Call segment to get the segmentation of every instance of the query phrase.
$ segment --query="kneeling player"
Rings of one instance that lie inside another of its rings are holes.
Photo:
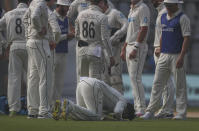
[[[84,79],[83,77],[78,85],[76,92],[77,105],[68,100],[64,100],[62,107],[62,114],[61,111],[60,107],[60,102],[58,99],[56,102],[56,106],[53,115],[54,119],[58,120],[61,116],[62,117],[66,120],[69,115],[72,119],[77,120],[81,120],[94,121],[103,120],[105,115],[102,112],[113,113],[113,117],[118,120],[122,120],[127,119],[131,120],[135,117],[134,112],[135,112],[134,107],[132,104],[128,103],[126,99],[116,90],[106,84],[102,81],[92,78],[84,77]]]

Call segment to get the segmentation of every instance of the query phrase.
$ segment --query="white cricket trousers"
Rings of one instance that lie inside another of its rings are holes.
[[[79,56],[78,61],[78,70],[80,77],[88,77],[95,78],[101,80],[102,78],[101,79],[102,69],[102,59],[99,57],[92,56],[86,55],[82,55],[84,56]]]
[[[61,99],[62,93],[62,89],[64,88],[64,84],[66,77],[67,66],[66,68],[67,61],[67,53],[55,53],[54,69],[54,80],[53,84],[54,82],[53,88],[54,92],[53,90],[53,101],[55,102],[57,100]]]
[[[122,61],[120,57],[121,49],[122,44],[120,43],[116,44],[118,45],[112,47],[113,51],[114,61],[115,59],[115,64],[111,69],[111,76],[110,80],[111,82],[111,86],[122,94],[124,93],[123,83],[122,78]]]
[[[129,56],[133,49],[135,48],[134,45],[127,45],[126,50],[126,60],[129,74],[131,81],[132,88],[133,92],[134,104],[135,111],[138,113],[144,113],[145,111],[146,106],[145,99],[145,93],[144,88],[142,84],[142,73],[144,65],[148,50],[148,45],[146,43],[142,43],[141,45],[140,43],[139,49],[137,51],[137,55],[135,59],[129,59]]]
[[[186,76],[184,67],[183,67],[179,69],[176,68],[176,63],[179,56],[179,54],[167,54],[161,53],[160,57],[157,63],[154,80],[152,90],[150,101],[146,111],[154,113],[158,108],[161,100],[161,95],[163,90],[169,79],[171,75],[172,74],[173,74],[176,86],[176,110],[178,114],[179,115],[186,116],[187,104],[187,97],[186,80]]]
[[[174,83],[172,79],[172,76],[170,76],[167,82],[167,83],[164,87],[162,95],[162,99],[163,101],[161,109],[160,108],[159,112],[169,114],[173,114],[174,109],[173,111],[174,98],[175,90]],[[159,58],[160,57],[157,57],[154,53],[154,58],[156,66]]]
[[[28,58],[27,51],[23,49],[14,49],[16,50],[12,50],[9,54],[9,60],[8,77],[8,99],[9,111],[16,111],[16,112],[20,111],[21,107],[21,103],[20,99],[21,95],[21,88],[22,84],[20,83],[24,80],[23,79],[24,72],[27,73],[27,68]]]
[[[71,102],[69,106],[71,106],[72,110],[70,113],[72,118],[76,120],[77,120],[96,121],[101,120],[102,116],[103,106],[103,93],[99,85],[96,84],[95,87],[84,81],[81,81],[78,85],[77,87],[76,94],[77,105],[76,105]]]
[[[28,114],[31,115],[35,115],[39,114],[40,115],[44,115],[49,112],[50,106],[51,93],[52,83],[52,79],[51,54],[48,41],[46,40],[29,40],[27,44],[29,45],[29,42],[31,42],[30,45],[34,45],[34,47],[27,47],[28,55],[28,83],[27,98]]]

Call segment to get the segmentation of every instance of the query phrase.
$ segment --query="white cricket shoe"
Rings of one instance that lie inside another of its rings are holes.
[[[185,120],[187,118],[183,115],[179,115],[177,114],[174,118],[173,116],[173,120]]]
[[[145,120],[153,119],[154,118],[154,114],[150,112],[146,112],[143,116],[139,117]]]
[[[45,113],[47,114],[38,115],[38,117],[36,118],[41,119],[52,119],[53,117],[51,113]]]
[[[155,117],[157,119],[172,119],[174,117],[173,113],[160,112],[156,114]]]
[[[137,118],[138,118],[144,115],[145,113],[142,111],[138,112],[135,113],[135,114]]]

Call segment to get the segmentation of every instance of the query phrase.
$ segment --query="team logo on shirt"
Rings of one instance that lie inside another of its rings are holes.
[[[132,22],[136,20],[135,19],[134,17],[129,17],[128,20],[128,22]]]
[[[144,23],[148,23],[148,18],[146,16],[144,19]]]
[[[162,27],[162,31],[167,32],[174,32],[174,28],[168,28],[167,25],[163,24],[160,26]]]
[[[120,16],[122,19],[125,18],[124,14],[120,13]]]
[[[162,31],[167,32],[174,32],[174,28],[163,28]]]

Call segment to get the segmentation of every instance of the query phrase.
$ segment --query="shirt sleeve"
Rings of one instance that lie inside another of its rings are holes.
[[[58,43],[59,39],[60,41],[61,30],[57,21],[57,19],[54,13],[50,12],[49,13],[49,19],[48,20],[52,31],[55,42]]]
[[[146,6],[142,6],[144,7],[140,8],[139,15],[140,26],[142,27],[145,26],[149,26],[150,24],[150,11],[148,7]]]
[[[74,19],[75,15],[76,17],[78,13],[78,8],[77,10],[78,6],[78,5],[77,1],[76,1],[72,2],[72,3],[69,8],[67,15],[68,18],[70,19]]]
[[[65,40],[67,40],[67,34],[62,34],[60,37],[59,42]]]
[[[35,6],[35,8],[33,12],[32,10],[31,17],[32,25],[33,25],[35,29],[39,32],[41,32],[42,28],[42,23],[41,25],[40,17],[42,17],[42,11],[43,13],[42,9],[42,5],[38,6]]]
[[[75,36],[78,41],[80,38],[80,30],[78,17],[75,21]]]
[[[6,15],[4,15],[0,20],[0,47],[2,50],[2,47],[6,45],[7,41],[6,43],[6,39],[3,35],[4,30],[5,32],[6,26]]]
[[[4,15],[0,20],[0,31],[3,31],[5,29],[6,25],[6,16]]]
[[[155,34],[154,48],[155,47],[159,47],[160,45],[160,40],[162,33],[161,19],[161,16],[159,16],[156,21]]]
[[[180,20],[180,23],[183,37],[184,36],[190,36],[191,34],[191,30],[190,19],[185,15],[183,15]]]
[[[25,13],[23,17],[23,22],[25,29],[25,37],[27,38],[28,37],[28,33],[29,19],[29,10],[30,12],[29,8]]]
[[[115,19],[117,22],[118,23],[122,26],[121,27],[114,35],[115,38],[116,36],[116,39],[120,39],[121,38],[127,33],[128,24],[128,20],[126,18],[122,13],[118,11],[117,13],[116,11],[116,13],[115,17],[116,15]]]
[[[101,21],[101,32],[102,42],[105,48],[106,54],[107,52],[108,57],[112,57],[113,56],[112,51],[112,47],[110,41],[110,35],[108,27],[108,17],[106,16],[104,16]]]

